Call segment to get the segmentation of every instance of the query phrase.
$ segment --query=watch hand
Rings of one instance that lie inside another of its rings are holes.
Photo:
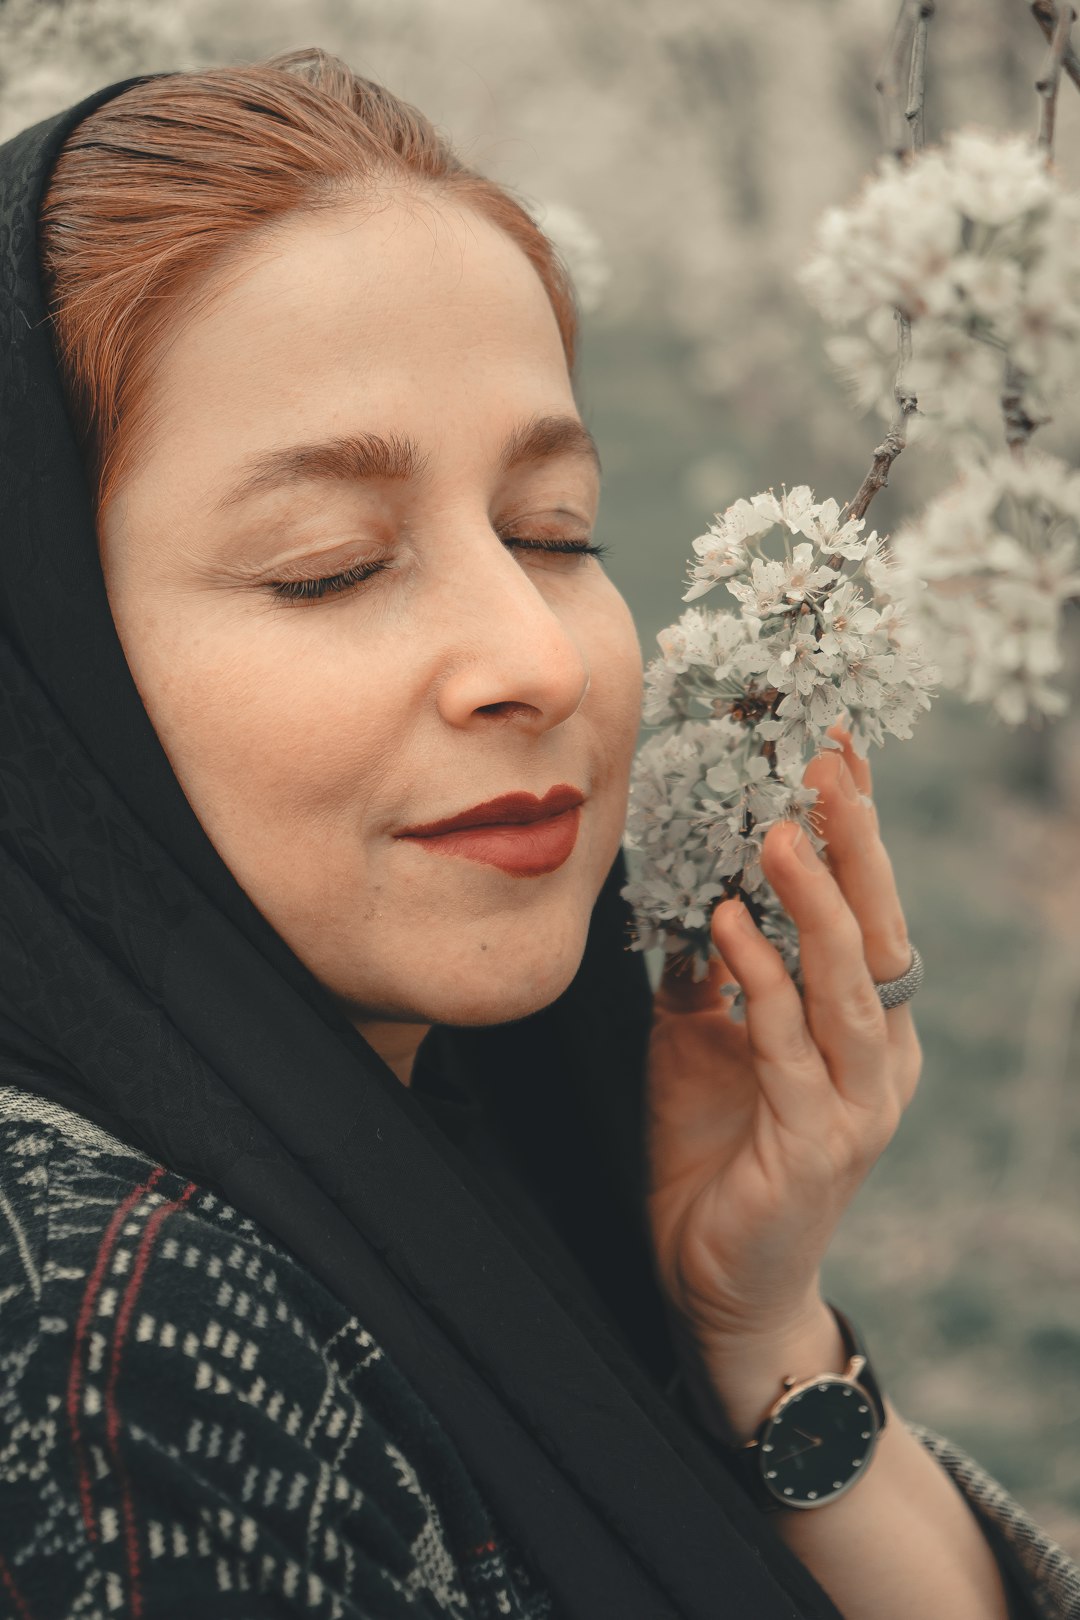
[[[788,1453],[783,1457],[776,1460],[780,1463],[785,1463],[800,1455],[820,1445],[822,1442],[820,1438],[815,1438],[811,1440],[810,1444],[796,1449]]]

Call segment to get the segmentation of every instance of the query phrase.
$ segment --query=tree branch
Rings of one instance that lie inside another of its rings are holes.
[[[907,35],[907,26],[910,20],[911,0],[901,0],[899,11],[878,77],[875,81],[875,88],[881,97],[885,122],[885,146],[896,159],[903,159],[908,148],[908,138],[905,120],[900,108],[900,86],[901,72],[905,62],[910,60],[911,45]],[[907,98],[910,102],[910,84]]]
[[[924,112],[926,57],[926,42],[929,23],[936,9],[936,0],[919,0],[916,14],[909,75],[908,100],[905,115],[909,131],[912,152],[922,151],[924,144]]]
[[[913,410],[900,412],[890,426],[884,439],[874,450],[872,463],[855,496],[845,507],[843,513],[844,520],[862,518],[875,495],[888,484],[888,474],[893,463],[905,447],[907,418],[915,408],[914,396],[910,396]],[[830,565],[838,567],[842,557],[830,558]]]
[[[1052,420],[1049,416],[1032,417],[1028,412],[1024,403],[1025,387],[1028,379],[1011,358],[1006,362],[1001,403],[1004,420],[1006,445],[1015,457],[1022,459],[1024,448],[1034,430]]]
[[[1052,42],[1058,19],[1053,0],[1029,0],[1031,11],[1048,41]],[[1069,43],[1063,52],[1062,65],[1066,74],[1080,90],[1080,56]]]
[[[1046,58],[1035,87],[1041,99],[1039,128],[1037,145],[1044,150],[1049,164],[1052,154],[1055,117],[1060,75],[1064,56],[1069,47],[1069,32],[1076,15],[1071,4],[1067,3],[1062,6],[1054,25]]]
[[[1035,87],[1041,101],[1037,144],[1044,152],[1048,168],[1052,160],[1056,107],[1062,67],[1072,51],[1068,35],[1076,14],[1068,0],[1057,13],[1052,0],[1031,0],[1031,10],[1049,37],[1050,44]],[[1026,445],[1035,429],[1051,419],[1046,416],[1033,418],[1027,410],[1024,399],[1028,378],[1010,357],[1006,362],[1001,399],[1006,445],[1015,458],[1023,460]]]
[[[886,128],[886,147],[896,159],[903,160],[924,146],[923,117],[925,82],[925,48],[929,21],[936,9],[936,0],[901,0],[901,6],[875,87],[882,97]],[[906,76],[906,101],[901,104],[901,81]]]
[[[903,162],[923,149],[925,137],[924,125],[926,42],[929,23],[936,10],[935,0],[903,0],[884,68],[876,84],[886,103],[886,116],[892,118],[894,134],[898,128],[898,84],[904,51],[909,52],[907,101],[904,114],[910,144],[893,145],[893,154]],[[844,519],[861,519],[878,491],[887,486],[890,468],[906,445],[908,419],[917,412],[918,401],[905,382],[905,371],[911,355],[911,327],[909,318],[897,308],[897,365],[893,388],[897,410],[884,439],[874,450],[872,464],[854,498],[846,504],[841,515]],[[839,553],[829,559],[832,567],[840,567],[842,560]]]

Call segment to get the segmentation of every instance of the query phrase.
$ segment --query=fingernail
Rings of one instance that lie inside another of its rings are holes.
[[[853,776],[845,761],[839,760],[838,782],[843,796],[852,803],[858,799],[858,790]]]
[[[725,919],[729,919],[733,925],[742,928],[746,928],[750,921],[748,910],[742,900],[734,900],[725,903],[723,909]]]
[[[796,826],[795,835],[791,842],[791,847],[805,866],[811,870],[819,870],[822,863],[800,827]]]

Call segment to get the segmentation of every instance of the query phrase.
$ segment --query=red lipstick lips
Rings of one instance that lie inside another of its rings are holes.
[[[405,828],[398,836],[429,836],[481,825],[522,825],[552,816],[582,803],[585,795],[568,784],[558,784],[549,790],[542,800],[527,792],[508,793],[440,821]]]
[[[537,876],[555,870],[569,858],[577,838],[584,795],[570,784],[557,784],[541,799],[524,791],[506,794],[439,821],[404,829],[397,837],[411,840],[434,853],[454,855],[494,865],[515,876]]]

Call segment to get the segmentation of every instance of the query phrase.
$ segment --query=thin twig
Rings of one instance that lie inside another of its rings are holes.
[[[917,152],[922,150],[925,142],[924,129],[925,76],[926,70],[926,41],[929,23],[936,9],[936,0],[920,0],[916,15],[909,76],[908,99],[905,115],[910,135],[911,151]]]
[[[1048,41],[1052,41],[1058,19],[1055,7],[1051,0],[1029,0],[1031,11]],[[1080,57],[1070,43],[1065,49],[1062,60],[1064,71],[1080,90]]]
[[[1025,387],[1028,379],[1010,357],[1006,362],[1001,403],[1005,427],[1005,442],[1015,458],[1023,460],[1025,446],[1035,429],[1051,420],[1049,416],[1031,417],[1024,404]]]
[[[1076,14],[1071,4],[1065,3],[1057,12],[1051,0],[1033,0],[1032,11],[1045,31],[1049,29],[1049,47],[1035,87],[1041,101],[1037,145],[1044,151],[1047,168],[1052,164],[1055,117],[1061,70],[1071,50],[1069,33]],[[1024,399],[1028,378],[1010,356],[1005,367],[1001,400],[1005,440],[1010,453],[1019,460],[1024,460],[1026,446],[1036,428],[1051,420],[1048,416],[1032,417],[1025,406]]]
[[[884,439],[874,450],[872,463],[856,495],[843,511],[844,520],[862,518],[874,497],[880,490],[888,485],[888,474],[892,465],[906,445],[906,422],[912,411],[901,412],[890,426]],[[836,558],[830,558],[830,566],[839,566],[841,558],[838,553]]]
[[[901,0],[899,11],[878,77],[875,81],[875,88],[881,97],[885,120],[885,143],[888,151],[899,160],[903,158],[910,142],[900,104],[900,86],[901,72],[905,62],[910,62],[911,44],[907,36],[912,0]],[[910,84],[907,96],[910,103]]]
[[[906,384],[905,373],[911,354],[911,320],[897,308],[897,364],[893,388],[896,412],[884,439],[874,450],[871,466],[854,498],[846,504],[841,515],[845,519],[861,519],[878,491],[887,486],[889,470],[906,445],[908,420],[918,409],[917,397]],[[899,72],[896,62],[896,42],[903,36],[905,20],[911,19],[914,25],[906,48],[910,50],[907,103],[904,115],[911,145],[905,150],[896,151],[895,155],[905,161],[923,148],[927,30],[936,8],[935,0],[905,0],[896,27],[888,56],[889,68],[878,80],[878,90],[887,98],[892,95]],[[838,553],[829,559],[831,566],[839,568],[843,559]]]
[[[1076,15],[1071,5],[1067,3],[1062,6],[1055,23],[1046,58],[1035,87],[1041,99],[1040,118],[1037,144],[1045,151],[1048,165],[1052,156],[1056,107],[1062,62],[1069,45],[1069,32]]]

